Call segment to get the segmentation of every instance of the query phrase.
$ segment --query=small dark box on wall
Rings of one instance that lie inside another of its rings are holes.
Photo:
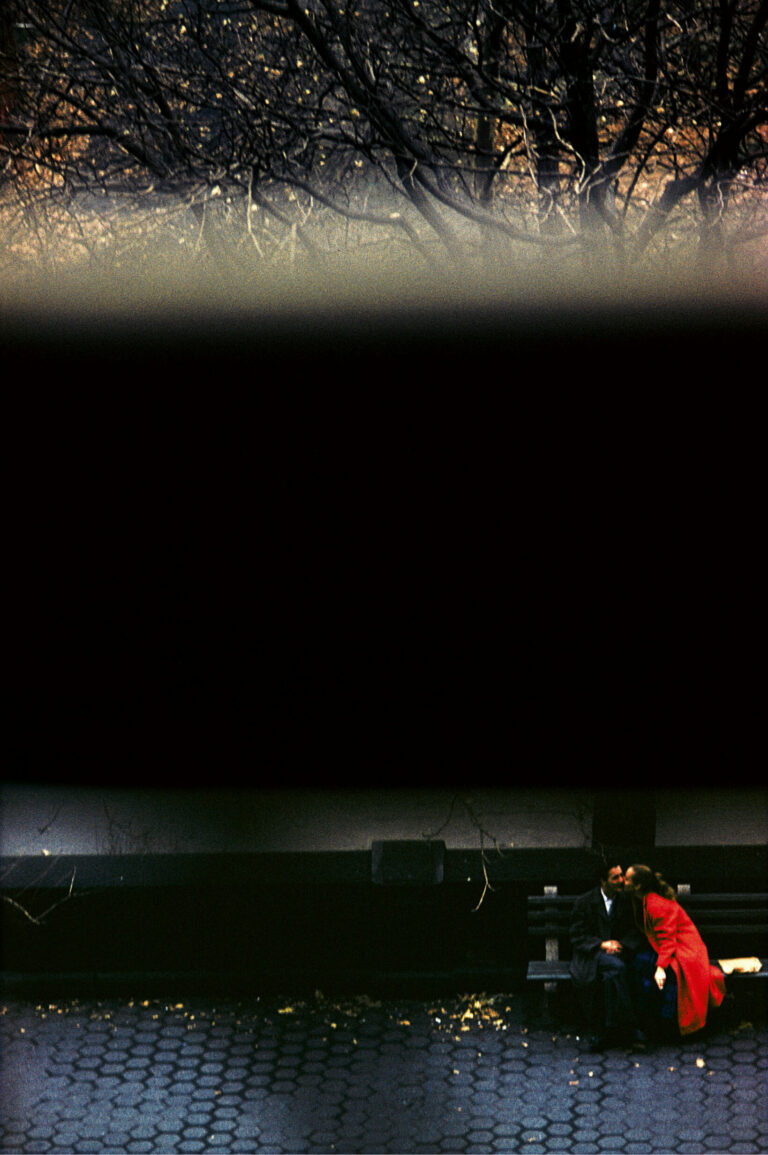
[[[428,886],[442,883],[444,876],[445,843],[441,840],[435,841],[403,840],[374,841],[372,845],[372,881],[380,885],[417,885]]]

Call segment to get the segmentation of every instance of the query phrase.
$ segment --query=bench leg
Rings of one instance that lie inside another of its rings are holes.
[[[545,939],[545,959],[548,961],[559,961],[559,941],[557,937],[552,936]],[[545,994],[549,1004],[550,998],[557,990],[557,982],[546,982],[544,985]],[[558,894],[558,886],[544,886],[544,894],[554,896]]]

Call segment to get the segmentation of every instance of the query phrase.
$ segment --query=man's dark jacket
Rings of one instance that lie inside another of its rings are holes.
[[[575,899],[570,926],[570,936],[572,947],[570,971],[575,983],[583,986],[596,982],[600,943],[612,939],[618,940],[625,949],[619,957],[626,961],[627,955],[640,949],[647,941],[635,923],[631,899],[627,894],[619,892],[614,897],[611,915],[607,914],[600,886]]]

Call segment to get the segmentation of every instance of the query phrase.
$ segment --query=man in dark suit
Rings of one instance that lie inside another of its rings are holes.
[[[624,875],[620,865],[603,862],[598,869],[599,885],[577,899],[574,904],[570,930],[572,953],[570,968],[575,987],[582,1001],[586,1020],[593,1033],[591,1049],[600,1050],[614,1042],[624,1041],[641,1044],[645,1041],[632,1004],[629,967],[632,955],[644,945],[645,939],[634,920],[631,900],[624,890]]]

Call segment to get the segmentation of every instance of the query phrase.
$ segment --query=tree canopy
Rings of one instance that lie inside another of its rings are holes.
[[[431,258],[503,260],[514,251],[609,252],[620,265],[692,242],[710,256],[753,241],[768,229],[765,192],[768,179],[768,0],[521,0],[165,0],[4,0],[0,30],[0,211],[10,253],[64,233],[91,258],[104,244],[104,229],[128,211],[148,229],[162,216],[166,241],[222,259],[283,260],[301,250],[319,255],[350,244],[399,245]]]

